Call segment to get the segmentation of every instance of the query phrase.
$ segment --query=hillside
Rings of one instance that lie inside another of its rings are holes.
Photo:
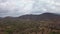
[[[24,15],[17,17],[12,17],[8,16],[2,19],[21,19],[26,20],[26,19],[33,20],[44,20],[51,19],[55,19],[60,20],[60,15],[51,13],[42,13],[44,14],[36,15],[30,14]],[[0,16],[0,18],[1,20],[2,18]]]
[[[36,21],[43,20],[47,20],[51,19],[52,20],[57,19],[55,20],[60,20],[60,15],[51,13],[42,13],[44,14],[36,15],[24,15],[17,18],[21,19],[25,19],[26,21],[26,19],[33,20],[38,20]]]
[[[29,15],[24,15],[17,17],[11,17],[9,16],[4,18],[0,18],[0,34],[47,34],[50,33],[48,34],[55,32],[57,34],[57,32],[59,32],[58,34],[60,34],[60,19],[60,15],[51,13],[42,13],[44,14],[37,15],[27,14]]]

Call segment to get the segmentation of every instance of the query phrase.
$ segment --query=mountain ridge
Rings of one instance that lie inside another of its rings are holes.
[[[30,14],[24,15],[17,17],[13,17],[9,16],[2,19],[15,19],[26,20],[34,20],[38,21],[43,20],[56,20],[60,21],[60,15],[52,13],[42,13],[44,14],[36,15]],[[0,19],[1,19],[1,18],[0,17]]]

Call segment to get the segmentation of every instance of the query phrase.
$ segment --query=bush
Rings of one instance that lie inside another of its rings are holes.
[[[60,34],[60,32],[50,32],[50,34]]]

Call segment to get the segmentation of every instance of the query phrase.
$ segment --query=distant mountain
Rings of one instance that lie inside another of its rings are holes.
[[[48,19],[53,20],[57,20],[55,19],[60,20],[60,15],[52,13],[42,13],[44,14],[36,15],[24,15],[17,18],[22,19],[27,20],[25,19],[32,20],[50,20]]]
[[[0,18],[0,22],[4,23],[3,22],[6,23],[7,22],[7,23],[10,23],[11,22],[11,23],[16,23],[18,22],[21,23],[22,22],[22,23],[25,23],[28,22],[29,24],[30,22],[34,23],[35,22],[38,23],[38,24],[41,23],[43,21],[43,22],[48,24],[48,23],[51,24],[52,26],[50,27],[50,25],[49,26],[50,28],[55,28],[55,27],[57,28],[60,29],[59,27],[60,27],[60,15],[59,14],[54,14],[54,13],[44,13],[39,15],[32,15],[33,14],[23,15],[19,17],[10,17],[10,16],[4,18]],[[54,25],[54,27],[52,27]],[[34,22],[31,21],[34,21]],[[47,21],[47,22],[46,22]],[[52,24],[51,23],[52,23]]]
[[[27,19],[28,20],[38,20],[38,17],[41,15],[34,15],[30,14],[32,15],[24,15],[17,18],[25,20]]]
[[[52,13],[42,13],[44,14],[36,15],[29,14],[27,15],[23,15],[19,17],[8,17],[10,16],[3,18],[6,19],[15,19],[26,20],[34,20],[38,21],[43,20],[56,20],[60,21],[60,15]],[[1,19],[1,18],[0,17],[0,19]]]
[[[52,13],[45,13],[41,14],[39,19],[41,20],[45,19],[46,20],[51,19],[52,20],[56,19],[60,19],[60,15]]]

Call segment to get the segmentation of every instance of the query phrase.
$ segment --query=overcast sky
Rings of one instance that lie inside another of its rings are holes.
[[[20,16],[26,14],[40,14],[46,12],[59,13],[60,13],[60,0],[0,0],[0,17],[11,16]]]

